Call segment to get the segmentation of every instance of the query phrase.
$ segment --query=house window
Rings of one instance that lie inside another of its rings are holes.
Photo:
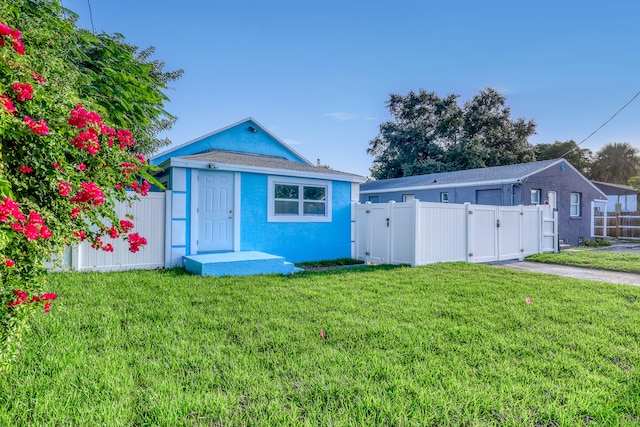
[[[539,189],[531,189],[531,197],[530,204],[533,205],[538,205],[540,204],[540,200],[541,190]]]
[[[402,201],[405,202],[407,202],[415,199],[415,195],[413,194],[404,194],[402,197]]]
[[[368,201],[372,203],[378,203],[379,201],[379,196],[375,195],[377,196],[370,196],[368,197]]]
[[[331,182],[308,179],[302,179],[269,177],[268,182],[269,187],[268,202],[269,211],[268,216],[268,222],[331,222]]]
[[[581,193],[570,193],[570,216],[573,217],[577,217],[581,216]]]
[[[449,199],[448,192],[441,192],[440,195],[440,202],[443,203],[449,203]]]

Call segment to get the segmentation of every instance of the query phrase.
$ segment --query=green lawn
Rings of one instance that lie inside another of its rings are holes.
[[[262,276],[222,279],[193,277],[178,270],[96,274],[54,274],[49,287],[60,295],[49,315],[41,315],[26,339],[23,355],[10,377],[0,386],[0,425],[216,426],[259,425],[359,426],[364,425],[543,425],[639,425],[640,411],[640,288],[578,280],[469,264],[442,264],[419,268],[395,267],[365,267],[283,276]],[[319,336],[320,328],[327,334],[324,340]]]
[[[640,274],[640,254],[618,253],[612,251],[594,250],[581,250],[579,251],[563,251],[556,254],[551,253],[547,254],[539,254],[527,257],[527,261],[531,261],[556,264],[616,271],[635,273]]]

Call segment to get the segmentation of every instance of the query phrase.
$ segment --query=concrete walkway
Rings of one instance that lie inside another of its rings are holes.
[[[522,261],[506,261],[508,262],[489,263],[496,267],[507,268],[515,270],[535,272],[570,277],[579,279],[592,280],[612,283],[633,285],[634,286],[640,286],[640,274],[617,272],[577,267]]]

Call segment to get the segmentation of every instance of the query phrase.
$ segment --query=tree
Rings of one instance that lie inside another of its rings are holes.
[[[633,147],[628,143],[609,143],[602,147],[595,155],[591,170],[591,179],[604,182],[626,185],[630,178],[634,177],[640,173],[640,155],[637,149]]]
[[[589,176],[591,167],[592,157],[592,153],[590,149],[580,149],[576,142],[572,140],[570,140],[563,142],[557,141],[551,144],[540,143],[534,146],[535,152],[536,160],[549,160],[561,158],[564,158],[568,161],[585,176]]]
[[[379,135],[371,141],[367,152],[375,157],[371,170],[373,178],[384,179],[445,171],[504,165],[531,161],[535,159],[533,148],[528,142],[528,137],[535,133],[535,123],[521,118],[512,121],[505,97],[492,88],[487,88],[460,107],[457,102],[458,95],[452,94],[442,98],[434,93],[421,90],[417,93],[411,91],[406,96],[391,94],[387,106],[394,119],[381,124]]]
[[[25,1],[0,2],[4,22],[0,22],[0,378],[6,372],[17,352],[21,336],[38,308],[48,312],[57,294],[46,290],[46,272],[44,261],[62,250],[65,246],[88,240],[95,250],[114,251],[107,239],[122,238],[128,241],[130,250],[135,253],[147,241],[132,229],[133,225],[128,219],[118,218],[114,210],[115,202],[133,199],[126,187],[144,197],[152,183],[159,185],[150,175],[154,170],[136,150],[132,133],[126,129],[109,126],[106,116],[85,107],[102,105],[81,88],[85,78],[82,70],[70,63],[67,48],[77,37],[73,22],[60,18],[57,1]]]
[[[121,34],[110,35],[105,33],[96,35],[77,26],[77,14],[62,7],[59,0],[0,0],[0,16],[11,17],[13,22],[26,34],[30,34],[29,42],[32,60],[44,70],[54,66],[63,68],[62,80],[71,74],[74,87],[69,91],[84,100],[90,100],[91,105],[84,105],[109,118],[115,127],[129,129],[137,143],[135,148],[139,153],[150,154],[171,143],[169,139],[159,137],[160,132],[170,130],[176,118],[165,110],[164,104],[169,100],[165,93],[169,83],[181,77],[183,70],[165,72],[163,62],[150,59],[155,49],[151,47],[140,51],[135,46],[128,44]],[[57,30],[54,34],[49,33],[50,29]],[[55,58],[55,63],[50,62]]]

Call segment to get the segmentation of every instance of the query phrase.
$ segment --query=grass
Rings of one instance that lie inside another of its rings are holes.
[[[60,295],[49,315],[41,315],[28,336],[21,359],[0,387],[0,425],[128,425],[132,426],[315,425],[417,425],[639,425],[640,417],[640,288],[513,271],[474,264],[443,264],[417,268],[383,266],[304,273],[292,276],[204,278],[187,275],[178,270],[112,273],[53,274],[50,285]],[[318,335],[321,328],[327,333],[324,340]]]
[[[294,264],[298,267],[305,269],[319,268],[328,267],[337,267],[344,266],[359,265],[364,264],[364,261],[351,258],[339,258],[337,259],[333,259],[317,261],[305,262]]]
[[[615,271],[634,273],[640,274],[640,254],[619,253],[607,251],[595,250],[582,250],[580,251],[562,251],[556,254],[538,254],[527,257],[527,261],[531,261],[555,264]]]

